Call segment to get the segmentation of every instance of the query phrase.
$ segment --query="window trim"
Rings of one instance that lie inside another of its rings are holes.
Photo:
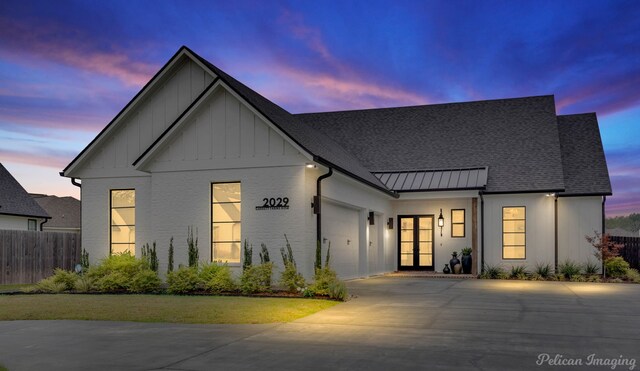
[[[466,236],[466,209],[462,208],[463,209],[451,209],[451,220],[450,224],[451,234],[451,238],[465,238]],[[453,215],[454,211],[462,211],[463,213],[463,222],[461,223],[454,223],[453,219]],[[462,224],[463,226],[463,234],[460,236],[454,236],[454,230],[453,226],[455,225],[459,225]]]
[[[29,218],[28,221],[27,230],[32,231],[38,231],[37,220],[38,219]],[[30,229],[31,225],[32,221],[34,225],[34,229]]]
[[[214,194],[214,190],[213,186],[216,184],[234,184],[236,183],[240,185],[240,189],[241,195],[240,202],[216,202],[216,204],[221,204],[240,203],[240,209],[241,213],[239,222],[232,221],[216,222],[215,223],[240,223],[241,227],[241,231],[240,246],[241,250],[239,262],[226,262],[230,266],[241,266],[243,257],[242,246],[242,181],[238,180],[234,181],[222,181],[210,182],[209,187],[210,203],[209,201],[210,206],[209,210],[210,228],[209,251],[210,257],[209,261],[214,263],[214,246],[213,248],[214,241],[214,220],[213,216]],[[222,243],[232,243],[236,241],[216,241]]]
[[[501,215],[502,243],[502,260],[526,260],[527,242],[527,217],[526,206],[520,205],[522,206],[503,206]],[[524,234],[525,238],[524,241],[524,245],[508,245],[511,246],[524,246],[524,257],[520,258],[505,258],[504,251],[505,246],[504,239],[505,232],[504,229],[504,221],[505,223],[504,214],[504,208],[524,208],[524,219],[509,219],[509,221],[518,220],[523,220],[525,225],[525,232],[506,232],[511,233]]]
[[[112,240],[113,227],[121,225],[112,225],[113,200],[113,196],[112,195],[113,191],[133,191],[135,195],[136,189],[134,188],[117,188],[109,190],[109,207],[108,211],[109,213],[108,217],[109,233],[109,256],[113,255],[112,246],[114,244],[125,245],[130,245],[130,243],[113,243]],[[133,208],[135,213],[136,206],[136,202],[134,199],[134,206],[118,207],[119,208]],[[136,242],[133,243],[134,247],[133,256],[136,256]],[[136,224],[130,225],[126,225],[122,224],[121,226],[136,226]],[[135,238],[137,241],[137,232]]]

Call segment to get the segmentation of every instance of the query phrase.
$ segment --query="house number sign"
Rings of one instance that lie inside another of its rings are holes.
[[[259,206],[256,206],[256,210],[284,210],[289,209],[289,197],[279,197],[275,198],[262,198],[263,204]]]

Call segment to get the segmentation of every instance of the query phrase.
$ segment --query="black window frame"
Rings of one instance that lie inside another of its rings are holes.
[[[210,221],[210,246],[209,250],[210,254],[210,262],[215,262],[214,257],[214,224],[224,224],[239,223],[241,228],[241,236],[239,241],[216,241],[219,243],[232,243],[239,242],[242,251],[242,183],[239,179],[238,181],[234,181],[212,182],[209,184],[210,190],[210,211],[209,215]],[[236,183],[240,185],[240,202],[214,202],[214,185],[219,184],[236,184]],[[233,221],[215,222],[213,212],[213,205],[216,204],[240,204],[240,221]],[[240,258],[238,262],[228,262],[229,265],[238,265],[242,264],[242,252],[241,250]]]
[[[527,250],[526,245],[527,247],[527,221],[526,223],[527,215],[526,206],[521,205],[517,206],[503,206],[501,211],[502,237],[502,248],[501,246],[502,254],[502,260],[526,260]],[[524,232],[505,232],[512,234],[524,234],[524,245],[508,245],[511,246],[524,246],[524,257],[520,258],[505,258],[504,254],[504,250],[505,246],[504,239],[505,234],[504,227],[505,218],[504,217],[504,208],[524,208],[524,219],[510,219],[507,221],[513,221],[524,220]]]
[[[131,226],[136,227],[136,224],[130,225],[112,225],[113,213],[113,191],[133,191],[135,196],[136,188],[118,188],[116,189],[110,189],[109,192],[109,252],[109,256],[113,255],[112,246],[113,244],[120,245],[131,245],[131,243],[113,243],[112,240],[113,227],[124,226]],[[135,213],[137,198],[134,198],[134,206],[121,207],[117,207],[117,209],[132,208]],[[136,248],[137,232],[136,233],[134,243],[134,251],[130,252],[134,257],[136,253]]]
[[[37,223],[37,219],[30,219],[32,218],[28,219],[28,226],[27,226],[29,231],[38,231]],[[31,226],[33,222],[33,228],[32,230]]]

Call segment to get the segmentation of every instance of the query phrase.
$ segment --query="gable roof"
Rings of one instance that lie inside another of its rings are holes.
[[[553,96],[531,97],[417,106],[304,114],[294,115],[304,124],[330,135],[342,146],[349,149],[365,167],[374,172],[386,170],[440,169],[444,168],[489,167],[486,193],[545,192],[564,190],[564,184],[554,100]]]
[[[52,217],[44,226],[48,228],[80,229],[81,225],[81,204],[79,200],[73,197],[59,197],[54,195],[34,194],[30,194],[33,199]]]
[[[12,175],[8,171],[0,162],[0,214],[9,215],[30,217],[45,218],[49,219],[50,217],[44,209],[39,205],[33,199]]]
[[[598,126],[597,118],[595,113],[585,113],[587,114],[564,115],[558,116],[558,126],[562,152],[562,160],[564,172],[565,190],[559,196],[600,195],[612,195],[612,190],[605,156]]]

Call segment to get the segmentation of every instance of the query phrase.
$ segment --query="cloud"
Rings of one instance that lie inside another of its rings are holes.
[[[137,59],[133,59],[124,51],[114,46],[100,50],[96,44],[92,42],[89,36],[76,29],[68,29],[62,24],[46,20],[38,20],[38,27],[30,23],[7,17],[0,17],[0,58],[25,63],[48,63],[52,61],[86,72],[115,78],[125,85],[139,87],[145,84],[160,67],[154,63],[145,63]],[[34,60],[36,56],[38,61]]]
[[[62,169],[75,157],[75,153],[70,151],[60,151],[48,149],[38,149],[34,152],[14,150],[9,150],[0,148],[0,157],[3,162],[10,162],[29,165],[33,165],[53,168]]]

